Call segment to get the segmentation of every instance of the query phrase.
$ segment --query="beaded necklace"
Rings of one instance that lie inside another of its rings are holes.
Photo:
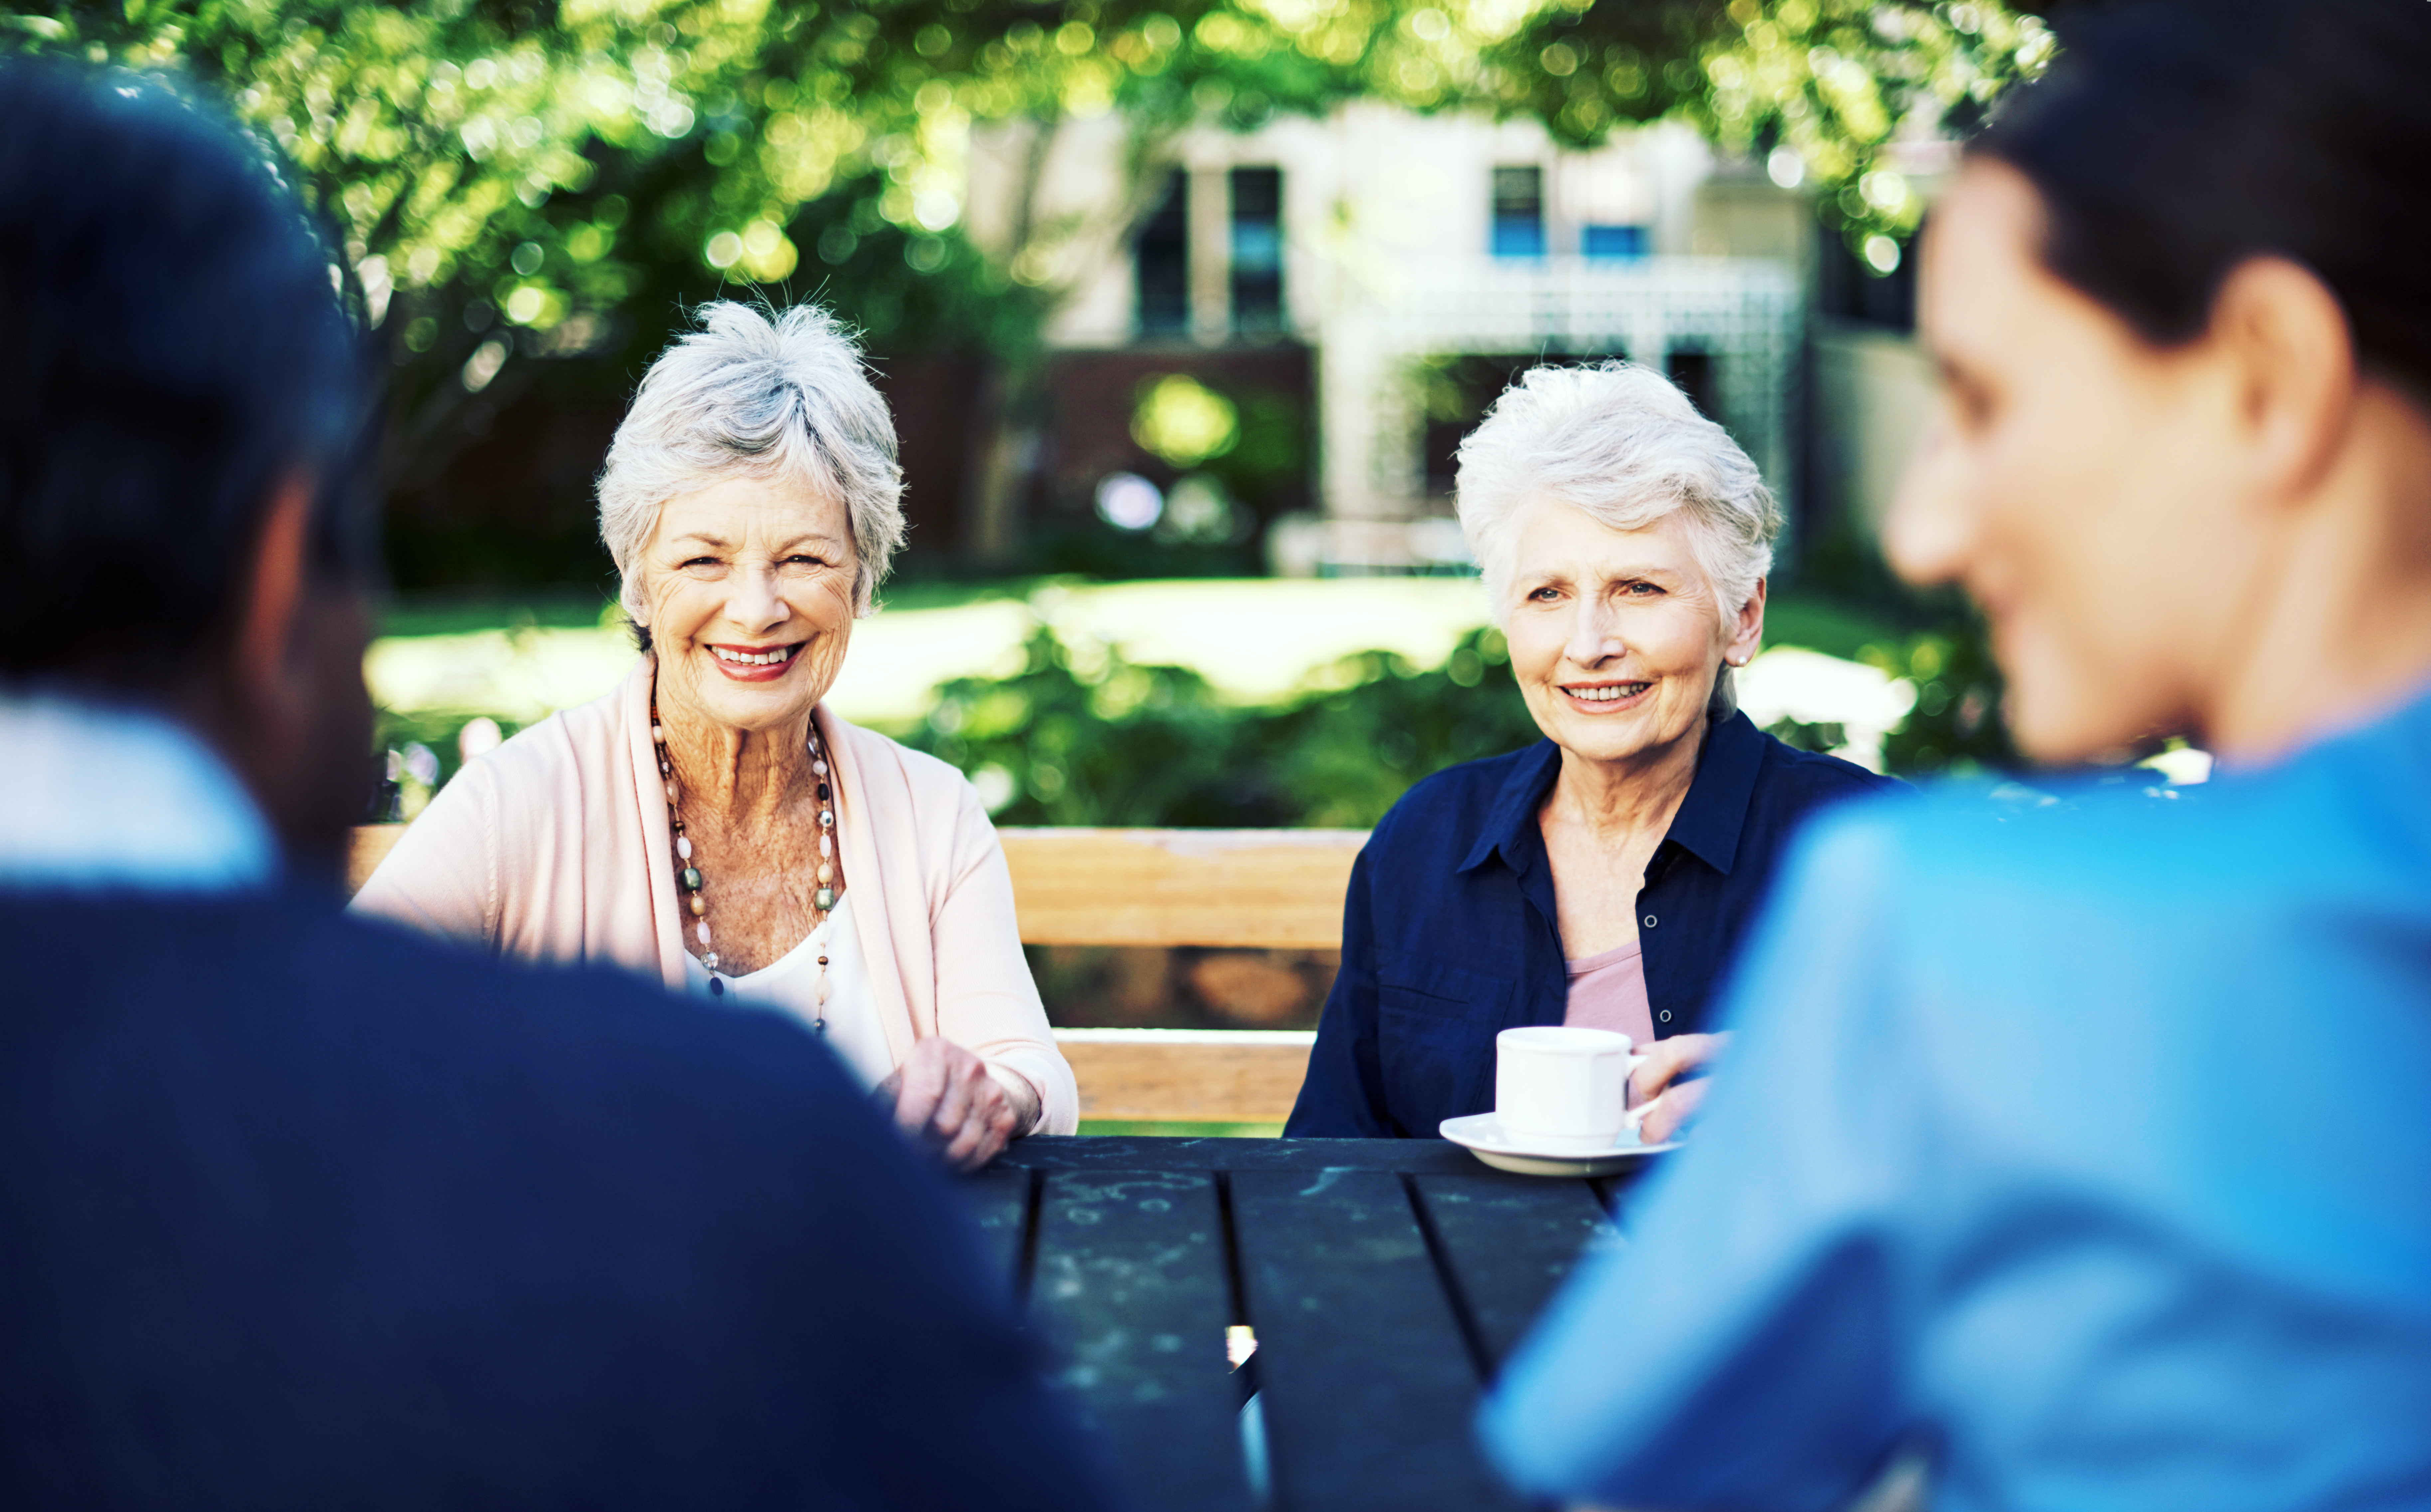
[[[704,876],[696,860],[695,849],[680,813],[680,797],[654,696],[650,707],[650,728],[667,803],[679,887],[683,894],[681,906],[693,917],[695,937],[702,949],[700,960],[709,972],[712,995],[725,996],[725,986],[709,922]],[[816,985],[814,1030],[823,1035],[830,987],[828,943],[831,914],[838,900],[833,839],[836,824],[828,761],[813,720],[806,742],[816,784],[819,861],[816,872],[815,922],[812,936],[820,974]]]

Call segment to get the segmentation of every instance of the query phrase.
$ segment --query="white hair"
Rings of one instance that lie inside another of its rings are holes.
[[[641,623],[637,559],[667,500],[733,476],[792,478],[812,489],[843,496],[855,554],[854,607],[864,617],[904,536],[897,439],[888,407],[869,380],[856,341],[827,310],[807,303],[778,313],[721,300],[695,311],[700,329],[681,337],[652,363],[616,433],[597,485],[601,536],[622,577],[621,603]]]
[[[1566,503],[1616,531],[1643,529],[1678,511],[1685,515],[1690,548],[1715,592],[1723,624],[1729,626],[1770,568],[1782,513],[1752,461],[1720,425],[1702,416],[1684,393],[1661,374],[1635,364],[1613,360],[1589,367],[1534,367],[1508,388],[1458,449],[1456,507],[1466,540],[1481,567],[1496,624],[1507,623],[1517,542],[1513,523],[1525,506],[1541,498]],[[1725,711],[1735,703],[1727,666],[1717,680],[1716,707]]]

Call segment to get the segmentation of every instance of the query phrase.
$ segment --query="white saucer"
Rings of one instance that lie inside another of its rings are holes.
[[[1489,1112],[1445,1120],[1438,1130],[1444,1138],[1467,1148],[1489,1166],[1517,1173],[1549,1176],[1582,1177],[1612,1174],[1640,1157],[1679,1148],[1679,1140],[1650,1146],[1639,1143],[1635,1129],[1625,1130],[1611,1150],[1583,1155],[1573,1151],[1554,1151],[1516,1142],[1502,1132],[1497,1114]]]

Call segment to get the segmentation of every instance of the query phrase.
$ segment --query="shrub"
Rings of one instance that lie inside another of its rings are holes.
[[[1043,626],[1026,643],[1024,668],[1007,678],[963,678],[946,685],[929,717],[900,738],[972,774],[1001,823],[1221,827],[1369,826],[1415,782],[1447,765],[1514,750],[1538,737],[1517,693],[1499,633],[1471,632],[1439,669],[1420,672],[1390,653],[1366,653],[1343,660],[1321,681],[1332,688],[1275,707],[1236,707],[1188,669],[1133,664],[1117,652],[1092,647],[1078,656]]]

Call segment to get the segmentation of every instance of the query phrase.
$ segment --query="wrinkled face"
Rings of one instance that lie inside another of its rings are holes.
[[[777,729],[806,717],[830,687],[845,656],[852,621],[855,560],[844,501],[786,479],[732,478],[667,501],[637,562],[641,597],[659,663],[659,704],[715,723],[749,731]]]
[[[1690,546],[1685,523],[1677,512],[1642,530],[1614,531],[1569,504],[1546,498],[1523,507],[1510,525],[1517,540],[1506,629],[1515,673],[1539,729],[1568,753],[1600,763],[1653,758],[1697,735],[1725,656],[1752,656],[1762,631],[1763,587],[1748,604],[1725,612]]]
[[[2009,690],[2005,712],[2020,748],[2042,761],[2076,761],[2187,726],[2197,705],[2208,649],[2227,644],[2255,573],[2255,545],[2224,503],[2245,491],[2230,437],[2238,396],[2201,341],[2183,350],[2153,348],[2110,312],[2041,266],[2041,202],[2027,179],[2003,164],[1978,161],[1966,168],[1936,209],[1920,265],[1920,324],[1943,379],[1934,421],[1903,483],[1885,538],[1894,566],[1915,582],[1959,581],[1986,610]]]

